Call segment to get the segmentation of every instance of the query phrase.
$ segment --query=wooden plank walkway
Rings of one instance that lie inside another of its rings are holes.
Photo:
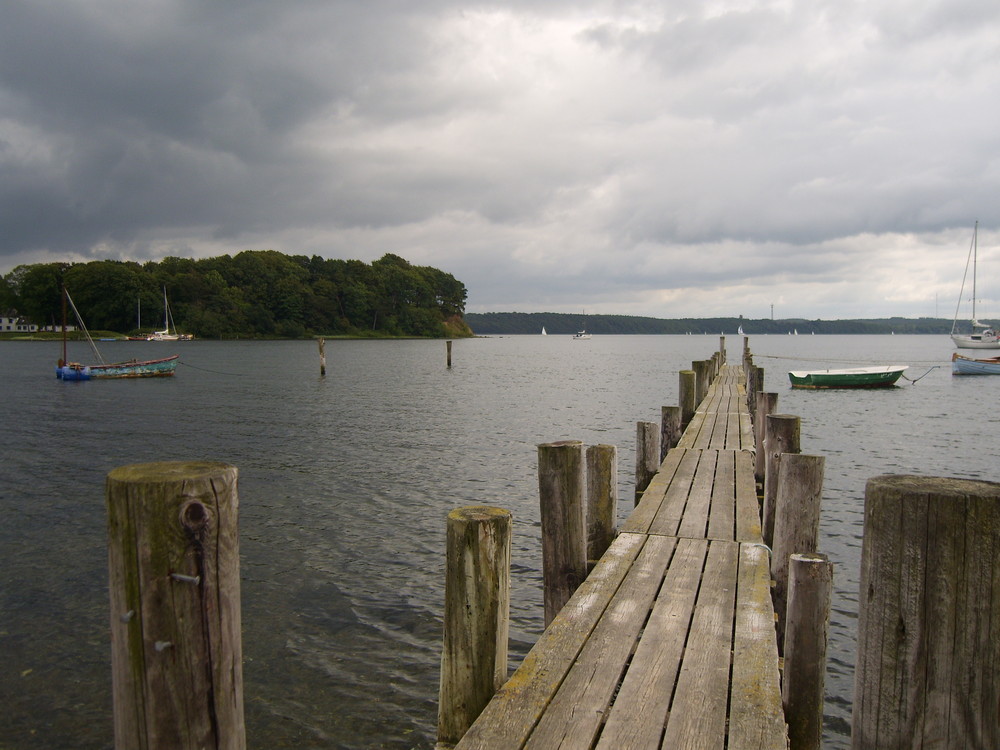
[[[723,366],[676,448],[671,450],[610,548],[456,747],[461,750],[674,748],[785,749],[788,745],[781,703],[768,551],[763,547],[753,473],[753,441],[741,367]]]

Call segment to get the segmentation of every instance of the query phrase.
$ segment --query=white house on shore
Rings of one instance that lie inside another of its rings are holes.
[[[24,318],[11,311],[0,316],[0,333],[31,333],[39,331],[60,331],[62,326],[45,326],[41,327],[35,324],[27,322]],[[67,325],[67,330],[76,330],[76,326]]]

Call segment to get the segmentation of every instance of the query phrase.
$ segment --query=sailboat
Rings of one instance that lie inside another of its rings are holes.
[[[547,335],[547,332],[544,326],[541,329],[541,335],[543,335],[543,336]]]
[[[979,322],[976,315],[976,277],[978,221],[976,221],[962,286],[951,333],[951,337],[957,348],[964,349],[1000,349],[1000,333],[989,325]],[[958,317],[970,262],[972,266],[972,314],[971,321],[972,333],[966,334],[957,333]]]
[[[173,376],[179,355],[159,359],[139,361],[135,359],[116,363],[106,363],[88,331],[65,286],[63,292],[63,347],[62,356],[58,361],[56,368],[57,379],[76,381],[107,378],[128,378]],[[80,328],[84,333],[99,364],[88,365],[68,361],[67,352],[66,323],[66,309],[67,303],[72,309]]]
[[[155,331],[146,338],[150,341],[169,341],[190,340],[194,337],[189,334],[178,334],[176,330],[167,300],[166,290],[164,286],[163,292],[164,304],[164,329],[159,331]]]

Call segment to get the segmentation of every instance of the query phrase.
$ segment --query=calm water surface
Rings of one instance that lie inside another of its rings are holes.
[[[175,379],[63,383],[54,378],[55,343],[0,343],[0,377],[5,385],[0,540],[0,702],[0,748],[111,748],[112,740],[103,478],[115,466],[146,461],[200,459],[227,461],[240,469],[241,561],[248,744],[257,748],[432,748],[440,651],[445,516],[454,507],[485,502],[513,511],[512,667],[541,633],[541,581],[535,452],[537,443],[570,438],[618,445],[622,519],[631,505],[636,420],[659,421],[660,406],[677,402],[677,372],[718,348],[718,335],[701,336],[603,337],[576,343],[567,336],[501,337],[455,341],[452,369],[446,368],[444,342],[327,341],[327,376],[322,378],[314,342],[107,343],[105,357],[121,359],[178,350],[182,362]],[[802,416],[802,451],[827,456],[821,547],[837,565],[828,686],[826,747],[848,746],[864,482],[878,473],[917,473],[1000,480],[1000,378],[952,378],[948,337],[896,336],[774,336],[750,338],[767,389],[779,393],[778,411]],[[872,362],[911,364],[907,376],[922,380],[885,392],[808,392],[789,389],[785,372],[821,359],[827,367]],[[729,336],[729,357],[738,362],[742,339]]]

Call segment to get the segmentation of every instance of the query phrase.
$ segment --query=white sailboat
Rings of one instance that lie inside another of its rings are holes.
[[[169,341],[190,340],[194,337],[188,335],[177,334],[176,330],[167,300],[166,290],[164,286],[163,292],[164,304],[164,330],[155,331],[146,339],[150,341]]]
[[[546,334],[547,336],[547,332],[544,326],[543,326],[541,330],[541,335],[545,336]]]
[[[953,324],[951,337],[957,348],[964,349],[1000,349],[1000,333],[989,325],[978,321],[976,313],[976,281],[978,220],[975,225],[965,273]],[[972,332],[967,334],[957,332],[958,317],[970,262],[972,266],[972,311],[971,322]]]

